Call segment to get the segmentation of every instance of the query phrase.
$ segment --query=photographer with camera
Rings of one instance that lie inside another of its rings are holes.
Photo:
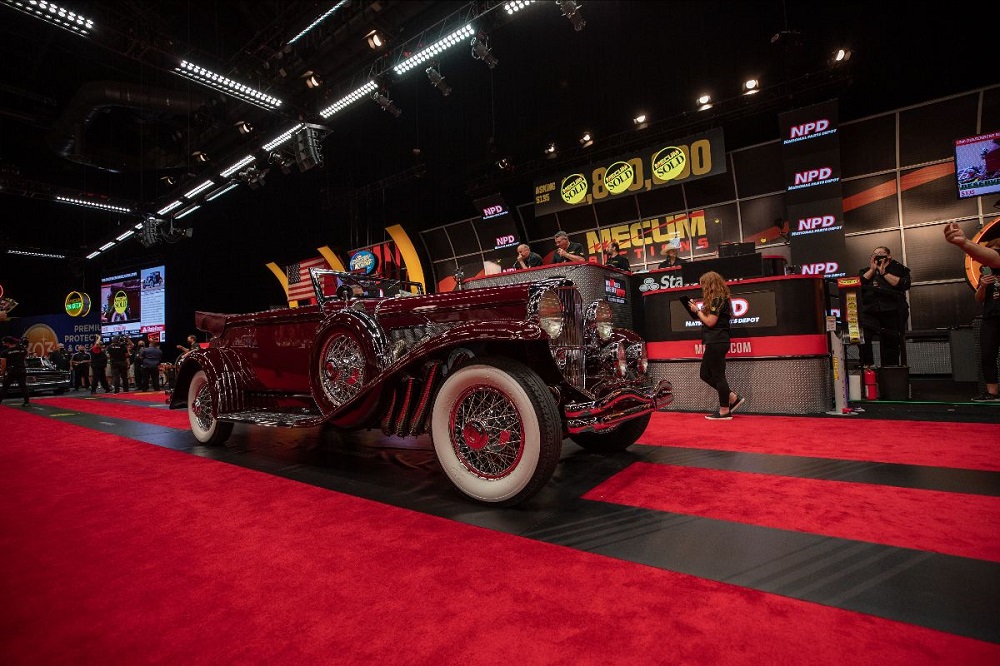
[[[880,338],[881,366],[898,366],[908,311],[905,293],[911,286],[910,268],[892,259],[890,248],[878,245],[872,253],[869,266],[861,269],[859,273],[862,282],[861,299],[861,324],[864,330],[864,341],[861,346],[862,364],[869,367],[875,365],[871,339],[876,335]]]

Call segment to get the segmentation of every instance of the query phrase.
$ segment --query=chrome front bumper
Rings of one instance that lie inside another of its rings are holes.
[[[673,401],[672,384],[667,380],[660,380],[654,387],[644,390],[628,387],[619,388],[594,401],[565,404],[564,411],[568,434],[605,431],[616,427],[629,420],[646,414],[667,406]]]

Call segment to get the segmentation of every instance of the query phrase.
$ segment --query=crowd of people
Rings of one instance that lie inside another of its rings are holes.
[[[198,344],[196,335],[187,336],[186,345],[176,345],[180,353],[175,360],[168,360],[164,354],[159,341],[134,340],[123,335],[115,336],[106,342],[99,333],[95,335],[91,345],[79,344],[73,350],[67,350],[66,344],[60,343],[46,356],[54,367],[70,373],[71,391],[84,391],[94,394],[101,390],[107,393],[126,393],[130,391],[159,391],[167,388],[173,367]],[[26,360],[31,356],[25,341],[8,335],[3,341],[4,349],[0,351],[0,370],[4,371],[0,400],[5,399],[11,386],[18,385],[24,397],[24,405],[29,404],[29,388],[26,376]]]

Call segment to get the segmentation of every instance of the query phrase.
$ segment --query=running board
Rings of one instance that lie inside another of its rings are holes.
[[[280,427],[299,428],[320,425],[324,420],[323,416],[315,411],[307,411],[299,409],[293,411],[278,411],[256,410],[222,414],[217,417],[217,421],[224,422],[242,423],[267,427]]]

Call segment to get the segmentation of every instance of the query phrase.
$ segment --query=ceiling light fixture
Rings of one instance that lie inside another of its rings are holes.
[[[174,217],[175,220],[178,220],[189,215],[197,210],[202,206],[199,204],[190,207],[181,212]]]
[[[648,125],[647,121],[647,117],[645,113],[639,112],[633,119],[633,123],[637,129],[645,129]]]
[[[323,118],[328,118],[366,96],[376,90],[377,86],[374,81],[369,81],[365,84],[321,111],[320,114]]]
[[[125,232],[117,237],[116,241],[120,242],[130,237],[135,234],[135,229],[130,229]]]
[[[319,76],[311,70],[307,70],[302,76],[306,86],[311,89],[318,88],[321,84],[321,80]]]
[[[231,182],[221,188],[214,191],[206,196],[205,201],[206,202],[214,201],[213,200],[238,187],[240,183],[236,182]]]
[[[532,0],[513,0],[504,4],[504,8],[507,13],[511,15],[535,2]]]
[[[195,197],[202,192],[211,187],[215,184],[212,180],[207,180],[199,185],[193,189],[184,194],[184,198],[191,199]]]
[[[425,72],[432,85],[440,91],[442,95],[446,97],[450,95],[452,91],[451,87],[445,82],[444,77],[432,66],[426,69]]]
[[[593,139],[592,135],[590,131],[585,131],[579,140],[582,147],[590,147],[593,143]]]
[[[169,212],[184,204],[181,200],[177,200],[157,211],[157,215],[164,215]]]
[[[468,37],[472,36],[474,32],[471,26],[467,24],[443,38],[402,61],[393,67],[393,71],[398,75],[401,75],[413,68],[433,58],[442,52],[461,42]]]
[[[237,82],[187,61],[182,61],[173,71],[178,74],[201,84],[220,91],[226,94],[268,110],[275,110],[283,104],[281,100],[244,84]]]
[[[41,258],[61,259],[65,259],[67,255],[61,254],[40,252],[16,249],[9,249],[5,252],[8,254],[26,256]]]
[[[395,117],[399,117],[401,114],[401,110],[395,106],[391,99],[380,92],[377,91],[372,93],[371,98],[384,110],[390,113]]]
[[[82,36],[88,36],[94,25],[94,21],[45,0],[2,0],[4,4],[14,9],[35,17]]]
[[[554,142],[550,142],[545,148],[543,152],[547,159],[551,159],[557,157],[557,146]]]
[[[495,68],[499,61],[495,56],[493,56],[484,36],[480,35],[471,39],[471,45],[472,49],[471,56],[475,59],[482,61],[491,69]]]
[[[585,27],[586,23],[579,11],[580,6],[573,0],[556,0],[563,13],[571,23],[575,31],[581,31]]]
[[[110,241],[99,248],[100,253],[101,252],[105,251],[109,249],[115,245],[115,241]]]
[[[130,213],[132,212],[130,208],[119,206],[66,197],[61,196],[57,196],[56,199],[62,202],[80,206],[113,212]]]
[[[383,35],[378,29],[374,29],[367,34],[366,34],[365,38],[370,48],[376,50],[384,46],[385,42]]]
[[[754,78],[750,78],[744,82],[742,90],[743,90],[743,95],[750,95],[758,93],[760,89],[760,83],[758,79]]]
[[[697,98],[698,110],[700,111],[704,111],[712,108],[711,96],[707,94],[703,94]]]
[[[220,173],[220,177],[227,178],[255,160],[254,155],[247,155]],[[163,214],[163,211],[158,214]]]
[[[850,49],[842,48],[836,51],[833,56],[832,60],[834,64],[840,64],[849,61],[852,55],[852,51]]]
[[[205,163],[209,161],[207,154],[201,151],[194,151],[191,156],[195,161],[201,163]]]
[[[287,44],[293,44],[321,23],[327,18],[349,2],[349,0],[341,0],[332,7],[313,21],[303,30],[290,40]]]
[[[252,126],[249,122],[245,121],[239,121],[235,126],[238,132],[242,135],[246,135],[250,134],[253,130]]]
[[[288,141],[297,132],[304,127],[304,123],[299,123],[287,130],[277,137],[263,146],[263,151],[270,151]]]

